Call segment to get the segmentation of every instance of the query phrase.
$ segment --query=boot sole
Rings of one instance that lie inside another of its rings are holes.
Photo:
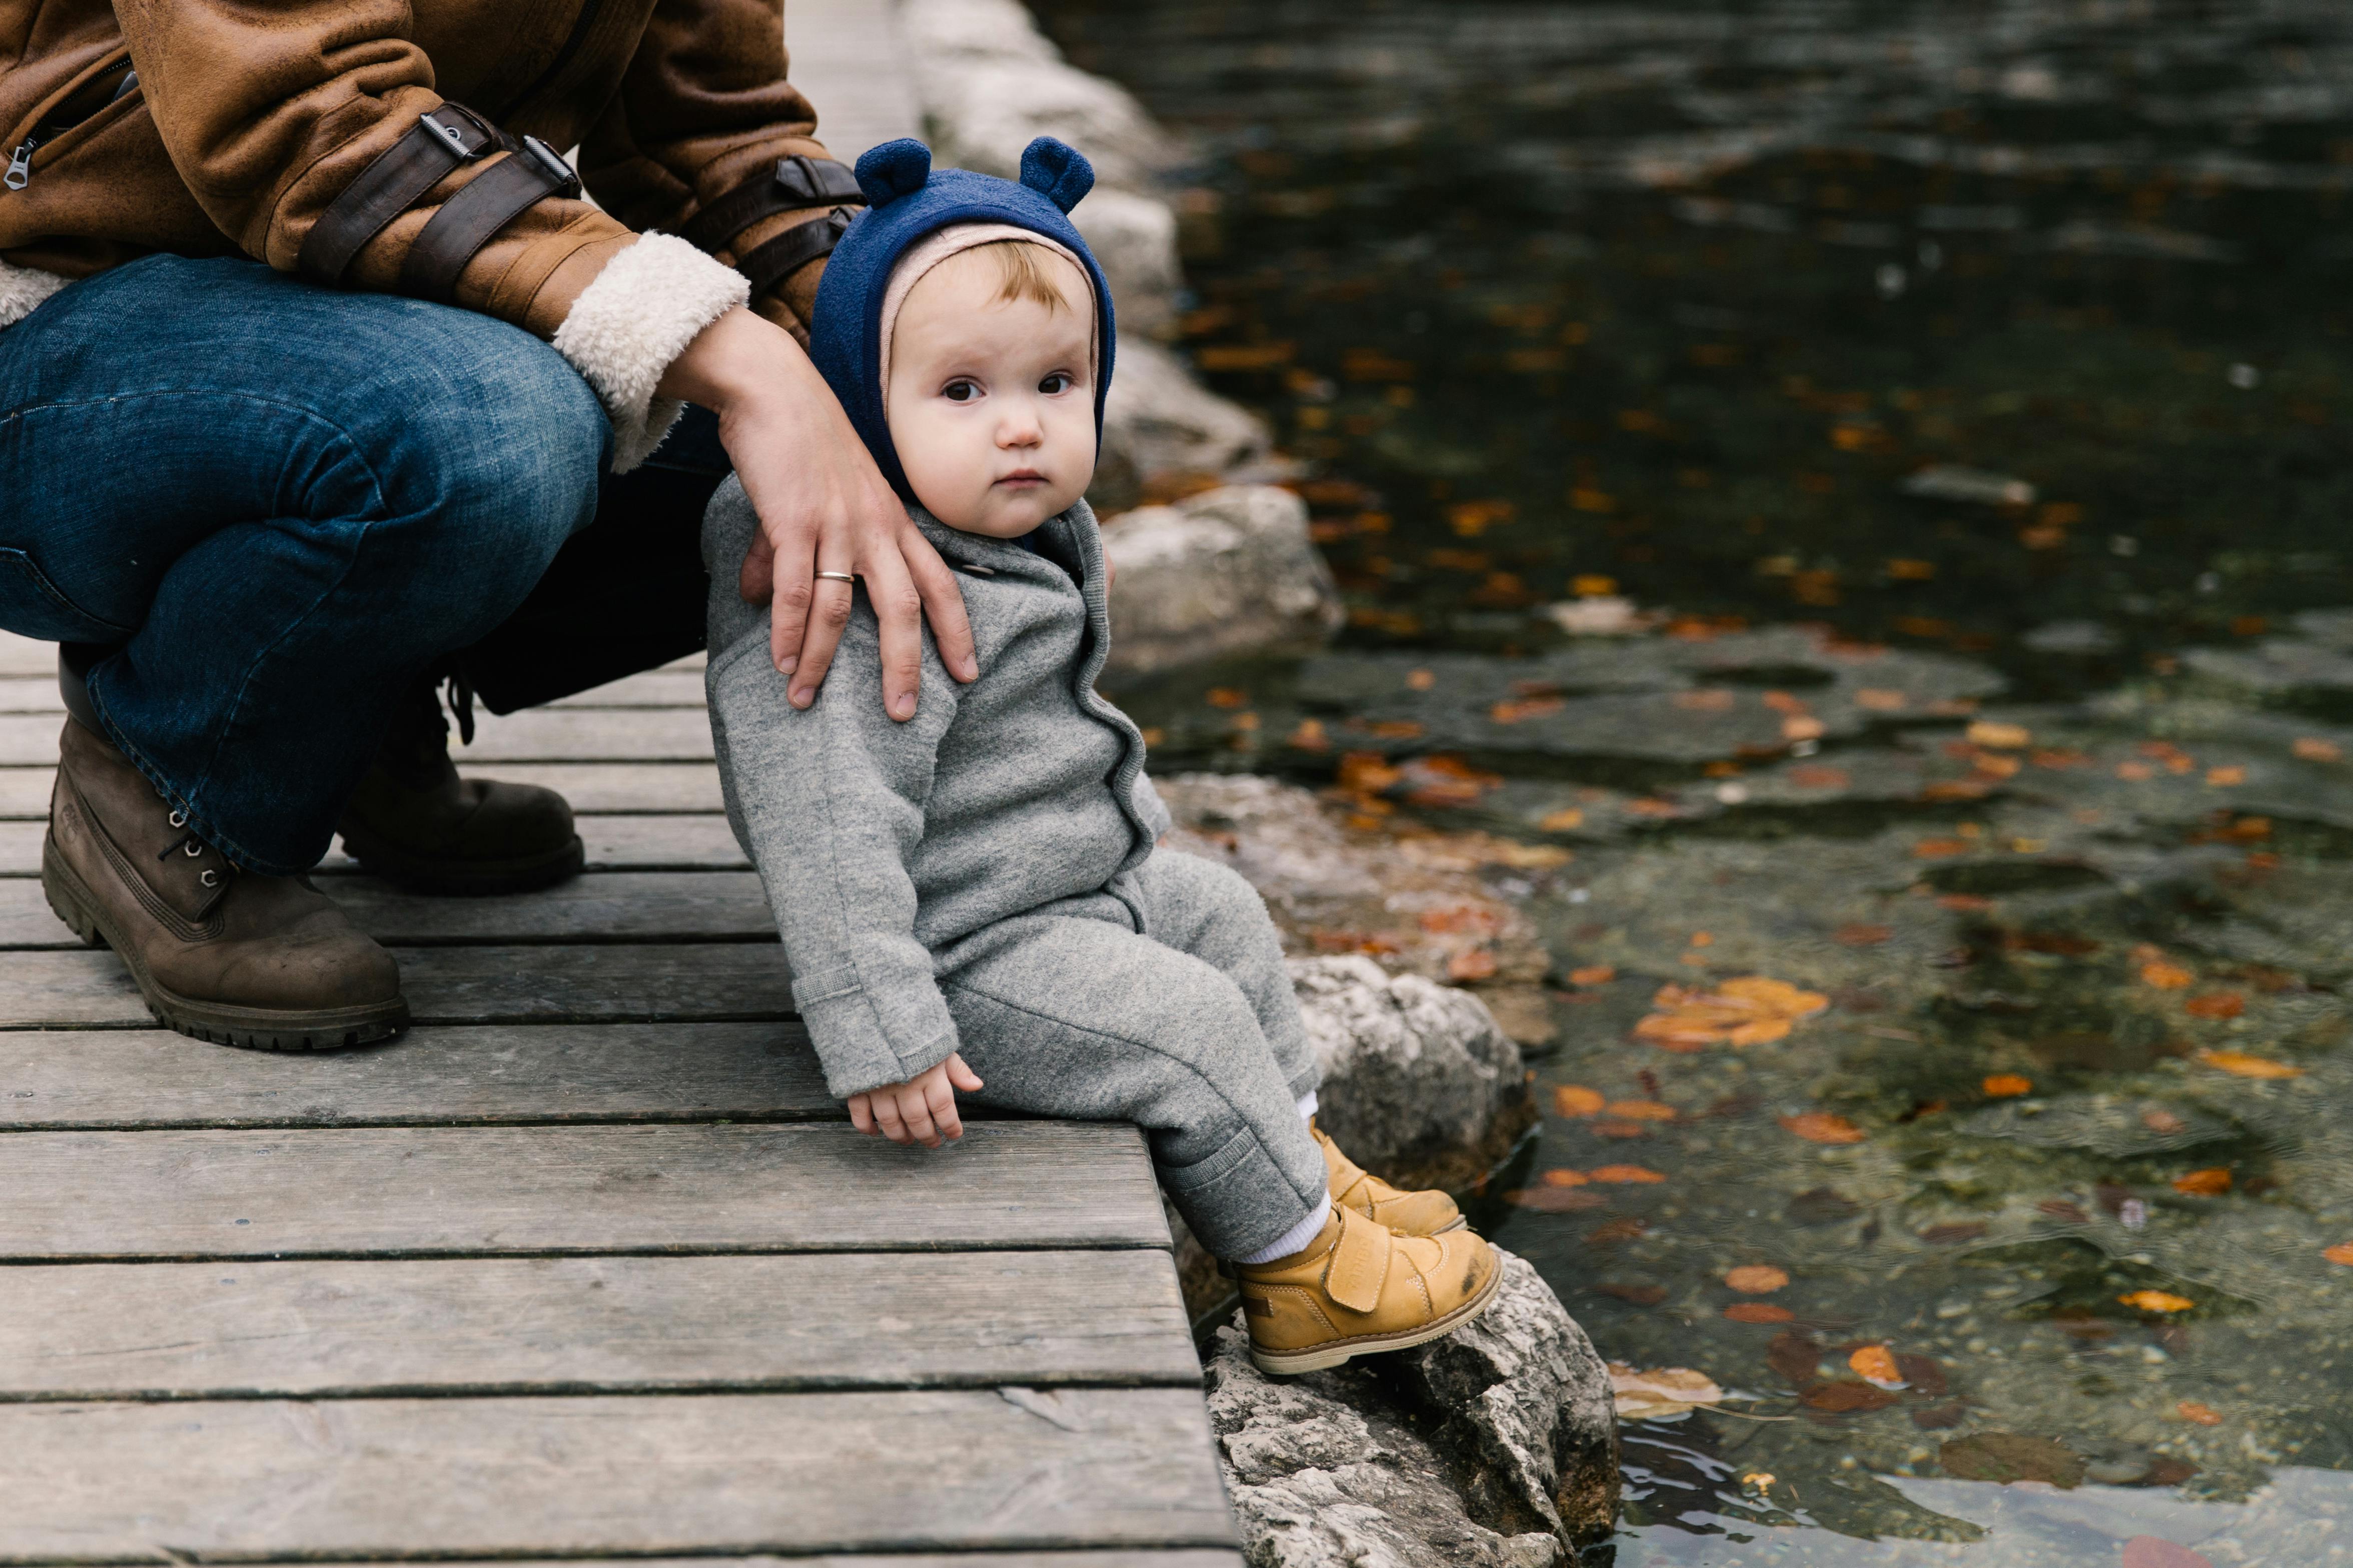
[[[184,998],[156,981],[79,877],[65,861],[51,835],[45,837],[41,881],[51,910],[87,946],[111,948],[129,971],[151,1013],[164,1026],[190,1037],[237,1047],[283,1052],[326,1050],[373,1044],[396,1037],[410,1026],[410,1014],[405,997],[351,1008],[303,1010],[251,1008]]]
[[[585,844],[576,834],[560,849],[524,858],[480,862],[455,861],[410,854],[364,834],[356,836],[346,829],[341,836],[345,850],[367,871],[414,891],[448,896],[476,897],[541,890],[578,875],[585,867]]]
[[[1499,1293],[1504,1273],[1500,1261],[1486,1285],[1476,1296],[1444,1317],[1416,1328],[1388,1334],[1358,1336],[1291,1352],[1262,1352],[1253,1344],[1250,1357],[1260,1371],[1277,1375],[1293,1375],[1340,1366],[1356,1356],[1400,1351],[1441,1338],[1485,1310]]]

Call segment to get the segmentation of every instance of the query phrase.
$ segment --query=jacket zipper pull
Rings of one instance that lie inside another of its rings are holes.
[[[32,157],[39,143],[37,139],[29,138],[13,150],[5,176],[0,181],[10,191],[22,190],[29,182]]]

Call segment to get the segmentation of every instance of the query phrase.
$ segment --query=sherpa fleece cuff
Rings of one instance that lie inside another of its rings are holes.
[[[683,408],[681,401],[655,397],[655,389],[669,368],[702,328],[750,298],[747,279],[677,237],[649,233],[614,257],[580,294],[554,336],[552,344],[595,389],[607,410],[615,438],[614,473],[627,472],[642,463],[660,444]]]
[[[4,329],[28,315],[48,298],[67,286],[70,279],[40,270],[18,267],[0,260],[0,329]]]

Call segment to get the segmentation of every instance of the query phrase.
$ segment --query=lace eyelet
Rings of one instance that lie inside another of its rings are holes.
[[[199,858],[204,854],[206,847],[202,842],[192,838],[185,847],[185,852],[189,858]]]
[[[208,868],[201,873],[199,880],[203,887],[211,888],[218,886],[220,881],[220,875],[218,870]]]
[[[174,810],[169,816],[169,825],[175,829],[185,828],[188,822],[187,814],[184,811]]]

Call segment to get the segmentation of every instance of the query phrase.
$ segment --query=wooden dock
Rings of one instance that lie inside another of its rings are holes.
[[[868,1565],[1031,1562],[1071,1568],[1240,1568],[1164,1222],[1140,1134],[1128,1126],[991,1120],[936,1154],[859,1137],[827,1095],[796,1023],[764,898],[721,816],[698,668],[681,665],[484,726],[465,766],[561,788],[580,812],[590,871],[537,896],[465,900],[404,895],[332,858],[317,879],[398,953],[419,1026],[389,1047],[305,1057],[228,1050],[155,1028],[113,954],[80,948],[44,905],[37,868],[60,714],[47,646],[0,637],[0,1563],[837,1555]]]

